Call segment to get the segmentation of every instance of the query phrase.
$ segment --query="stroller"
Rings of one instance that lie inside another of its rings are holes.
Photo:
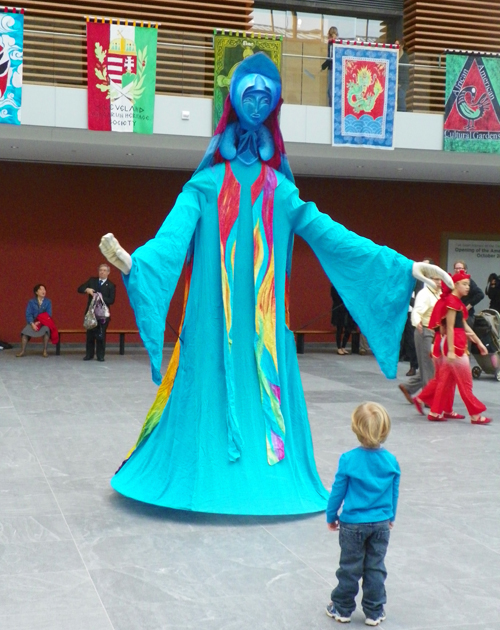
[[[471,343],[471,352],[478,364],[472,368],[472,375],[474,379],[478,379],[483,371],[487,374],[491,374],[495,375],[496,380],[500,382],[500,314],[496,310],[490,309],[486,309],[477,314],[476,316],[473,328],[474,332],[488,350],[488,355],[481,355],[476,344]]]

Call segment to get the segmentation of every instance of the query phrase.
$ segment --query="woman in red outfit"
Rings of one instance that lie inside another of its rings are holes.
[[[435,307],[428,326],[434,328],[440,327],[440,343],[443,358],[439,363],[439,368],[436,375],[436,387],[428,419],[432,421],[438,421],[445,420],[449,417],[458,417],[450,412],[450,394],[456,386],[471,418],[471,424],[488,424],[492,420],[481,415],[486,408],[472,393],[472,380],[467,348],[467,338],[471,339],[478,347],[481,354],[487,354],[487,350],[466,322],[468,312],[461,300],[470,291],[470,276],[462,271],[453,276],[455,287],[451,292],[445,291]]]

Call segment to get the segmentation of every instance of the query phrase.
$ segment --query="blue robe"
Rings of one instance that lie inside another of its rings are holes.
[[[141,335],[151,359],[153,378],[159,384],[166,314],[191,241],[194,235],[194,258],[191,283],[182,330],[179,365],[173,388],[159,424],[134,452],[110,482],[116,491],[137,500],[171,508],[215,513],[269,515],[308,513],[325,510],[328,494],[318,476],[293,335],[285,323],[285,281],[288,248],[294,233],[302,237],[312,248],[328,276],[366,336],[385,375],[395,377],[400,340],[413,287],[412,261],[395,252],[354,234],[318,210],[314,203],[303,203],[294,184],[277,172],[278,183],[274,199],[274,234],[277,354],[281,389],[281,408],[286,425],[285,459],[272,466],[267,462],[264,423],[254,350],[255,313],[251,185],[260,171],[260,164],[245,166],[238,161],[230,163],[241,188],[233,299],[233,343],[235,407],[242,438],[241,456],[234,462],[228,457],[227,394],[224,363],[225,323],[222,298],[220,245],[217,200],[224,176],[224,163],[200,171],[187,183],[156,237],[134,252],[132,270],[124,279]]]

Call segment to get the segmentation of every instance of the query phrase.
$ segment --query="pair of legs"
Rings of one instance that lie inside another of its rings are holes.
[[[443,364],[446,359],[442,356],[437,357],[433,357],[434,370],[435,375],[415,398],[420,405],[425,405],[430,408],[432,407],[434,400],[438,384],[442,379],[442,370]],[[442,412],[451,415],[452,413],[455,391],[455,384],[447,389],[442,391],[441,396],[441,400]]]
[[[351,334],[351,328],[343,323],[338,323],[336,330],[336,340],[338,352],[340,354],[348,354],[348,351],[345,349],[348,341]]]
[[[440,368],[439,376],[434,397],[432,402],[430,415],[438,417],[446,411],[445,407],[448,399],[450,390],[454,391],[455,385],[458,389],[461,397],[473,422],[480,418],[482,412],[486,410],[486,406],[475,397],[472,390],[472,379],[468,355],[464,353],[463,355],[452,360],[443,359]]]
[[[363,611],[368,619],[376,620],[381,618],[384,614],[384,605],[386,601],[385,581],[387,574],[384,562],[390,537],[389,520],[377,523],[366,523],[356,524],[340,523],[339,540],[341,551],[339,568],[336,573],[338,584],[331,594],[331,599],[337,612],[343,617],[350,617],[356,607],[355,598],[359,589],[359,580],[362,579],[362,587],[363,591],[362,604]]]
[[[86,331],[86,354],[84,358],[86,360],[90,360],[94,358],[94,354],[96,354],[99,361],[104,361],[106,340],[106,330],[109,323],[109,319],[106,319],[105,323],[99,323],[97,327]]]
[[[411,322],[411,316],[409,312],[405,326],[401,342],[401,354],[403,359],[406,358],[410,363],[410,373],[414,373],[418,369],[419,365],[417,359],[414,336],[414,328]]]
[[[419,367],[418,373],[410,378],[405,387],[412,396],[427,384],[434,376],[434,367],[431,355],[430,357],[434,336],[434,332],[424,327],[422,332],[415,328],[414,331],[414,345],[416,356],[416,362]]]
[[[20,357],[25,355],[27,344],[29,340],[29,336],[22,334],[21,337],[21,351],[15,356]],[[43,336],[43,348],[42,357],[48,357],[48,353],[47,351],[49,339],[49,333],[45,333]]]

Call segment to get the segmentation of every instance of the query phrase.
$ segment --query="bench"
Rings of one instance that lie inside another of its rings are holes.
[[[119,354],[124,356],[125,352],[125,335],[130,334],[138,334],[139,331],[136,329],[108,329],[105,334],[108,335],[119,334]],[[86,334],[86,329],[82,328],[77,329],[59,329],[59,339],[56,345],[56,355],[60,355],[61,337],[63,335],[78,335]]]
[[[305,335],[336,335],[336,328],[326,330],[302,330],[294,331],[296,338],[296,346],[298,354],[304,354],[305,344]],[[351,348],[353,353],[359,354],[360,342],[360,332],[351,332]]]

